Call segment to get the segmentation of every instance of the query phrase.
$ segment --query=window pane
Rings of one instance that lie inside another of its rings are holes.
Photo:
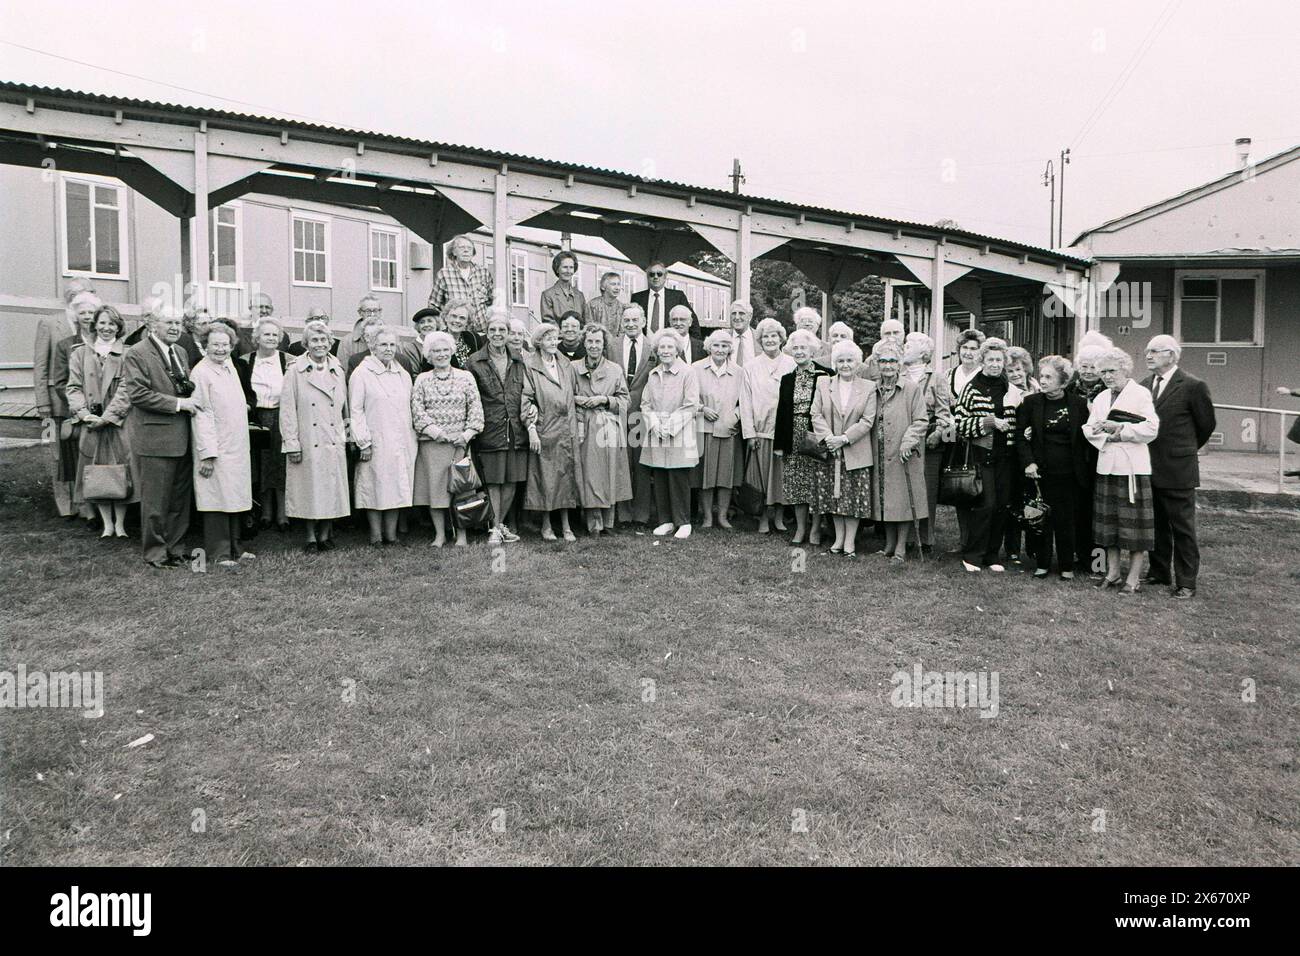
[[[115,207],[118,205],[118,191],[115,187],[95,186],[95,201],[97,205],[105,205]]]
[[[294,251],[294,281],[305,281],[305,273],[304,254],[299,251]]]
[[[1218,292],[1216,279],[1183,279],[1183,297],[1217,298]]]
[[[84,183],[67,182],[66,187],[66,232],[68,268],[75,271],[93,271],[91,252],[91,240],[89,187]]]
[[[1256,283],[1254,279],[1222,279],[1221,284],[1221,306],[1220,341],[1229,342],[1250,342],[1254,340],[1255,322],[1255,291]]]
[[[233,207],[227,207],[223,206],[216,209],[218,222],[224,225],[229,225],[233,226],[235,223],[235,211]]]
[[[323,223],[313,223],[313,244],[311,248],[318,252],[323,252],[325,247],[324,238],[324,234],[325,228]]]
[[[119,274],[121,270],[118,229],[118,210],[109,208],[96,207],[94,214],[96,271],[107,274]]]
[[[294,238],[294,248],[299,249],[303,248],[303,221],[295,219],[293,222]]]
[[[1198,300],[1184,300],[1182,304],[1181,321],[1181,337],[1186,342],[1215,342],[1215,333],[1216,301]]]

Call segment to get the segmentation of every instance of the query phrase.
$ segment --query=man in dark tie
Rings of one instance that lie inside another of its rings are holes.
[[[646,317],[645,334],[652,338],[659,331],[669,326],[668,318],[671,310],[675,305],[683,305],[690,309],[690,304],[683,290],[666,288],[667,268],[663,261],[654,260],[647,269],[646,274],[649,288],[632,294],[631,303],[640,305]],[[696,315],[691,308],[692,320]]]
[[[166,309],[160,299],[152,299],[143,306],[148,330],[139,342],[127,349],[123,362],[123,379],[131,405],[126,425],[129,445],[138,457],[143,556],[147,564],[158,569],[186,566],[182,543],[191,517],[192,467],[190,452],[191,415],[198,409],[185,358],[176,344],[183,330],[181,317]]]
[[[1195,596],[1200,559],[1195,523],[1196,489],[1199,484],[1198,450],[1207,442],[1217,423],[1207,383],[1178,368],[1181,346],[1171,335],[1156,335],[1149,343],[1145,351],[1147,366],[1153,374],[1142,384],[1151,392],[1159,422],[1158,436],[1149,444],[1156,542],[1151,555],[1148,583],[1169,585],[1174,598],[1189,599]]]
[[[629,427],[628,457],[633,486],[633,499],[619,503],[621,521],[646,524],[653,509],[653,485],[648,470],[639,468],[642,430],[639,424],[641,401],[652,360],[647,336],[643,331],[645,315],[641,305],[633,303],[624,309],[622,315],[622,334],[615,340],[612,359],[619,363],[629,387],[628,423]]]

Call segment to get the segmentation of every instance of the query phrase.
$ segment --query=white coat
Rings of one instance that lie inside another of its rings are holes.
[[[251,466],[247,402],[238,374],[230,358],[219,365],[205,356],[189,373],[195,388],[194,396],[201,409],[193,415],[191,432],[194,494],[197,509],[202,512],[242,513],[252,508],[251,485]],[[199,473],[203,459],[216,458],[212,474],[205,478]]]
[[[280,425],[283,451],[287,456],[299,451],[302,456],[300,463],[286,462],[286,516],[312,520],[329,520],[350,514],[346,445],[347,435],[347,390],[342,367],[336,358],[328,356],[325,371],[315,371],[310,356],[305,354],[288,363],[285,372],[280,407]]]
[[[353,437],[359,449],[371,448],[370,461],[359,461],[354,477],[355,505],[358,509],[386,510],[411,506],[417,450],[417,437],[412,425],[411,402],[412,381],[409,374],[395,359],[387,369],[375,355],[367,355],[356,368],[349,383],[349,397]]]

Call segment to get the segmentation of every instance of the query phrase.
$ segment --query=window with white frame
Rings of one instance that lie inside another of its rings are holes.
[[[638,291],[637,278],[637,273],[630,270],[623,271],[623,292],[626,298],[630,301],[630,297],[633,292]]]
[[[293,236],[293,284],[325,286],[329,284],[329,220],[320,218],[315,218],[295,213],[292,218]]]
[[[1262,345],[1264,305],[1264,270],[1175,270],[1174,334],[1183,344],[1228,345]]]
[[[64,227],[64,272],[69,274],[108,278],[125,278],[127,274],[125,188],[113,183],[86,177],[61,177],[62,218]]]
[[[209,228],[209,282],[221,285],[236,285],[242,281],[242,258],[240,244],[242,225],[242,207],[236,204],[225,204],[211,210],[208,218]]]
[[[525,250],[510,250],[510,292],[512,305],[526,307],[528,303],[528,256]]]
[[[399,255],[400,233],[393,230],[370,226],[370,287],[372,291],[400,291],[400,268]]]

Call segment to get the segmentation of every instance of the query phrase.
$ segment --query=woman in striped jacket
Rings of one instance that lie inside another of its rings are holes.
[[[980,355],[981,370],[967,384],[954,408],[958,445],[954,452],[954,460],[961,461],[966,452],[961,443],[968,443],[971,462],[980,469],[984,496],[977,507],[965,510],[968,533],[963,555],[963,565],[968,572],[978,572],[984,567],[999,573],[1005,569],[998,561],[998,552],[1004,536],[1013,481],[1015,412],[1023,393],[1008,381],[1005,375],[1007,344],[999,338],[989,338],[982,345]]]

